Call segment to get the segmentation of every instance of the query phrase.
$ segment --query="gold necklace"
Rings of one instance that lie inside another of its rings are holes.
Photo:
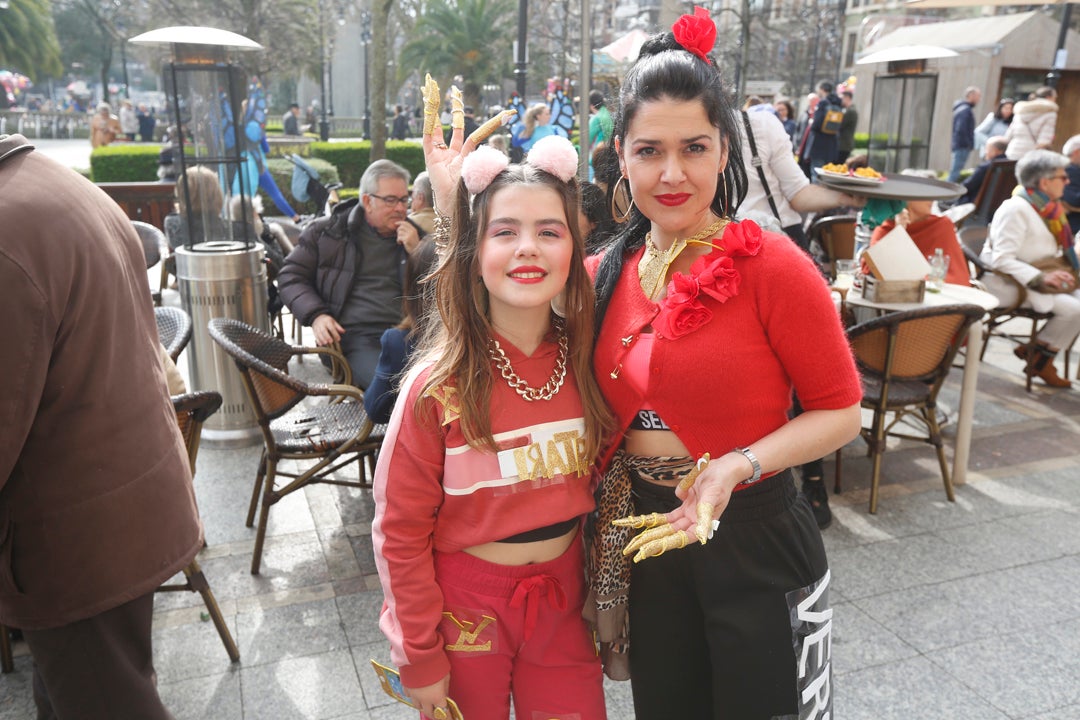
[[[726,218],[720,218],[698,233],[686,239],[676,239],[666,251],[661,251],[653,241],[651,231],[646,234],[645,241],[646,249],[638,265],[639,282],[644,293],[650,300],[654,299],[664,285],[669,267],[687,246],[693,244],[712,244],[701,242],[719,232],[730,221]]]
[[[565,326],[557,323],[559,352],[552,375],[546,383],[540,388],[534,388],[515,373],[509,360],[498,341],[493,338],[489,340],[488,352],[491,359],[503,378],[511,388],[525,400],[530,402],[538,400],[551,400],[559,391],[564,383],[566,372],[566,363],[568,352],[568,342]]]

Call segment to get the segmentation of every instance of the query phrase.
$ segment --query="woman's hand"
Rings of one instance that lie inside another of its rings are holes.
[[[1043,284],[1051,288],[1063,290],[1068,290],[1075,289],[1075,280],[1072,274],[1065,270],[1054,270],[1044,274]]]
[[[911,221],[911,217],[907,208],[906,208],[896,215],[894,219],[897,226],[907,228]]]
[[[433,719],[437,716],[442,720],[450,719],[450,714],[446,704],[449,686],[449,673],[437,682],[421,688],[404,688],[407,695],[415,701],[424,717]],[[442,710],[441,714],[436,712],[437,708]]]
[[[684,502],[670,513],[633,516],[615,521],[622,527],[647,528],[635,537],[623,550],[624,555],[635,553],[634,562],[660,555],[669,550],[680,549],[696,541],[704,545],[711,538],[719,517],[727,507],[735,486],[753,474],[753,467],[747,458],[738,453],[728,453],[710,464],[707,454],[700,459],[695,467],[677,486],[676,495]],[[750,471],[743,474],[747,467]]]

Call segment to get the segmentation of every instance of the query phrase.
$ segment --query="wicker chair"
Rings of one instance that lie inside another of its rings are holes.
[[[206,391],[174,396],[172,400],[178,424],[187,450],[192,473],[194,476],[201,435],[202,426],[206,419],[219,409],[222,403],[222,395],[213,391]],[[170,592],[181,591],[198,592],[202,597],[208,613],[214,624],[232,662],[238,662],[240,658],[239,650],[223,617],[215,597],[197,559],[193,559],[184,570],[185,582],[181,584],[167,584],[159,587],[156,592]]]
[[[132,224],[140,238],[146,258],[146,266],[148,270],[164,260],[169,254],[169,248],[164,233],[155,226],[145,222],[133,220]],[[161,291],[164,286],[163,280],[159,280],[158,289],[152,291],[152,297],[155,305],[161,305]]]
[[[245,525],[252,527],[260,493],[262,501],[251,568],[252,575],[259,573],[270,508],[289,494],[313,482],[363,488],[370,488],[364,461],[372,462],[380,446],[385,427],[373,425],[363,411],[363,392],[351,384],[351,374],[344,357],[332,349],[291,346],[278,338],[234,319],[216,318],[209,322],[209,335],[236,361],[263,436],[264,445]],[[334,375],[344,380],[337,384],[309,384],[287,374],[288,361],[294,356],[314,353],[331,356]],[[334,479],[331,475],[353,460],[359,460],[359,480],[351,481]],[[303,472],[289,473],[278,468],[281,460],[316,461]],[[279,489],[274,484],[279,475],[293,480]],[[314,398],[325,398],[330,402],[319,402]]]
[[[979,281],[989,275],[994,275],[1009,284],[1015,290],[1015,301],[1011,303],[1001,303],[995,308],[989,311],[985,326],[986,338],[981,351],[980,360],[984,357],[989,340],[994,336],[1006,339],[1015,344],[1034,344],[1041,325],[1054,316],[1052,312],[1039,312],[1029,307],[1022,307],[1027,297],[1027,288],[1009,274],[995,271],[981,259],[981,252],[988,235],[988,228],[984,226],[963,227],[958,233],[964,253],[974,272],[973,277]],[[1030,332],[1026,334],[1007,333],[1000,329],[1003,324],[1015,319],[1030,320]],[[1033,375],[1027,375],[1025,388],[1029,393],[1032,389]],[[1065,374],[1068,375],[1069,353],[1067,348],[1065,355]]]
[[[192,321],[190,317],[184,310],[173,307],[154,307],[160,343],[164,346],[174,363],[192,338]]]
[[[816,239],[828,257],[830,277],[835,280],[835,261],[839,259],[854,259],[855,243],[855,231],[857,218],[853,216],[842,216],[829,216],[817,219],[813,222],[808,231],[811,239]]]
[[[876,514],[882,457],[885,450],[887,436],[921,440],[935,446],[948,500],[955,500],[936,412],[937,396],[971,324],[983,316],[986,310],[978,306],[965,304],[939,306],[892,313],[858,324],[847,331],[862,376],[863,394],[862,406],[873,411],[872,427],[862,429],[861,435],[868,444],[873,463],[869,511]],[[901,434],[893,430],[902,419],[918,419],[927,429],[928,437]],[[836,454],[835,492],[840,492],[842,471],[840,450]],[[893,413],[895,417],[886,425],[886,413]]]

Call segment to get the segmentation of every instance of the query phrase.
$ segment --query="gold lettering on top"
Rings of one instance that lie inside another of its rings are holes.
[[[587,474],[588,468],[584,466],[582,457],[583,455],[584,439],[576,430],[557,433],[553,436],[555,441],[563,445],[567,463],[566,474],[575,473],[580,476]]]
[[[581,476],[587,475],[590,469],[583,457],[584,442],[577,430],[554,433],[551,438],[542,443],[534,442],[524,446],[513,448],[512,453],[518,476],[522,480],[550,479],[560,474],[568,476],[574,474]]]
[[[573,469],[568,466],[567,461],[560,452],[556,440],[552,439],[547,441],[546,448],[547,469],[551,476],[556,474],[569,475]],[[573,455],[568,455],[569,459],[573,460]]]
[[[482,615],[479,624],[466,620],[459,620],[455,618],[452,612],[444,611],[443,616],[452,622],[459,630],[457,641],[445,645],[446,651],[471,652],[491,652],[491,640],[481,644],[476,644],[479,634],[487,627],[496,621],[493,617]]]

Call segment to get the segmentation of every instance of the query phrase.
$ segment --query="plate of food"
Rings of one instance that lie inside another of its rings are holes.
[[[816,170],[819,176],[838,182],[857,185],[877,185],[884,181],[885,177],[875,170],[868,167],[849,170],[846,165],[836,164],[827,164]]]

